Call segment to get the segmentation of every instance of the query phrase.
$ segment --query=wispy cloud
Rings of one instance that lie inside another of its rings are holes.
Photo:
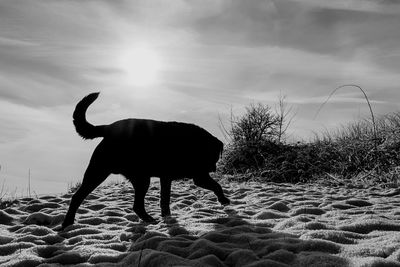
[[[356,11],[376,13],[395,14],[400,14],[400,3],[395,0],[341,0],[329,1],[307,0],[289,0],[300,4],[304,4],[313,6],[327,9],[350,10]]]

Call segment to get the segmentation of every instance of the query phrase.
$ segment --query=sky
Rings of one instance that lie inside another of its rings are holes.
[[[16,195],[26,194],[29,187],[32,194],[65,192],[68,185],[81,179],[93,150],[100,140],[83,141],[75,132],[72,122],[72,113],[77,102],[88,93],[99,91],[101,97],[88,109],[87,117],[92,124],[106,124],[121,119],[131,117],[196,123],[221,139],[220,120],[228,126],[231,112],[239,117],[249,104],[259,102],[274,108],[280,95],[286,96],[286,103],[293,108],[294,118],[289,128],[290,140],[306,140],[314,134],[369,115],[362,92],[355,88],[341,88],[315,117],[319,107],[336,87],[345,84],[357,84],[365,90],[377,115],[399,110],[400,89],[400,5],[398,0],[339,0],[331,1],[309,0],[173,0],[129,0],[124,1],[88,0],[0,0],[0,190]]]

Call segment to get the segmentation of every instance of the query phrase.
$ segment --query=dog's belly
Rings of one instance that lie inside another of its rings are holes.
[[[106,138],[101,142],[107,152],[103,155],[106,157],[105,162],[110,164],[113,173],[119,174],[142,175],[158,177],[164,176],[175,177],[192,177],[197,174],[215,171],[216,165],[216,161],[206,148],[195,143],[178,142],[177,140],[153,139],[136,138],[124,139],[108,139]]]
[[[156,177],[160,177],[165,176],[173,178],[177,178],[192,177],[197,174],[208,172],[211,171],[203,168],[198,164],[187,159],[181,158],[182,159],[176,158],[173,160],[166,158],[153,158],[149,159],[133,157],[129,157],[126,159],[116,161],[113,165],[112,172],[117,174],[132,175],[140,175]]]
[[[176,154],[172,155],[168,152],[159,150],[155,151],[147,150],[142,151],[134,150],[124,151],[118,150],[110,156],[108,162],[111,162],[112,172],[116,174],[131,175],[137,176],[138,175],[157,177],[167,176],[173,178],[177,178],[192,177],[197,174],[214,171],[212,168],[206,168],[203,160],[202,159],[192,155]]]

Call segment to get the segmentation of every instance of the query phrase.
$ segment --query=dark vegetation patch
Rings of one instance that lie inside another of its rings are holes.
[[[275,109],[263,104],[253,104],[247,107],[244,114],[240,116],[231,115],[230,125],[226,128],[221,122],[221,126],[228,142],[218,169],[225,179],[244,181],[255,180],[263,182],[287,182],[291,183],[308,182],[317,182],[353,186],[361,186],[382,185],[396,188],[400,174],[400,111],[374,118],[371,108],[372,119],[368,118],[349,123],[333,131],[327,131],[315,135],[313,139],[309,141],[287,142],[287,136],[286,131],[293,117],[291,108],[286,105],[284,96]]]

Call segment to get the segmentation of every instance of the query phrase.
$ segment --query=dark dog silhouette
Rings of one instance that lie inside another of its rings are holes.
[[[143,119],[127,119],[118,121],[108,125],[95,126],[86,121],[86,109],[97,99],[99,93],[92,93],[82,99],[77,105],[73,114],[73,120],[77,133],[85,139],[92,139],[98,137],[104,137],[94,151],[86,171],[81,185],[73,196],[61,229],[73,224],[76,212],[83,200],[111,174],[122,174],[132,183],[135,191],[133,210],[143,221],[150,222],[155,221],[146,211],[144,205],[144,199],[149,187],[151,177],[160,177],[161,193],[160,203],[162,216],[171,215],[169,206],[171,185],[172,179],[187,178],[193,178],[196,185],[214,192],[221,204],[226,205],[230,203],[229,199],[225,197],[221,186],[209,176],[209,172],[216,171],[216,164],[223,150],[223,143],[201,127],[191,124],[176,122],[167,122]]]

